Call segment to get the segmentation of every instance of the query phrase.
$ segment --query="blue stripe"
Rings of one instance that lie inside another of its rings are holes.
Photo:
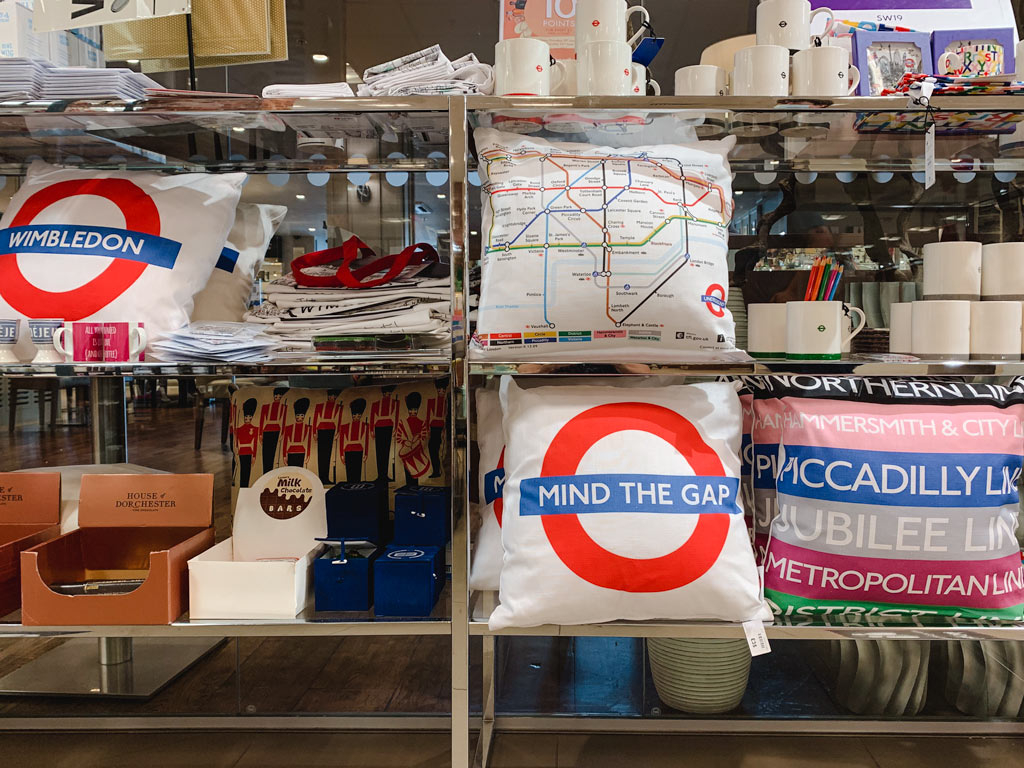
[[[230,273],[234,271],[239,255],[238,251],[225,247],[222,250],[215,268]]]
[[[503,496],[503,488],[505,480],[505,472],[504,468],[498,468],[485,474],[484,479],[484,500],[486,504],[490,504]]]
[[[520,516],[563,514],[624,513],[692,514],[728,513],[738,515],[741,511],[737,503],[739,481],[738,477],[631,474],[555,476],[524,479],[520,485]]]
[[[752,467],[753,487],[757,489],[774,490],[776,485],[774,466],[776,466],[779,443],[759,443],[753,446],[753,462]]]
[[[777,481],[777,493],[824,501],[891,506],[917,506],[962,508],[1013,505],[1018,503],[1017,482],[1021,473],[1022,456],[1010,454],[965,454],[855,450],[816,446],[786,446]]]
[[[0,230],[0,253],[21,253],[96,256],[132,260],[167,269],[173,269],[181,247],[179,242],[151,234],[110,227],[54,224],[50,225],[31,225],[12,227]]]

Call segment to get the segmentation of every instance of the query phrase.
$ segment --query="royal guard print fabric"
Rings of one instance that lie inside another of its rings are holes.
[[[239,389],[231,401],[230,428],[234,458],[233,485],[242,488],[250,487],[265,473],[283,466],[302,467],[315,474],[326,487],[339,482],[387,482],[393,489],[407,485],[448,485],[448,381],[426,379],[411,383],[392,383],[343,389],[256,387]]]
[[[505,437],[502,538],[505,553],[500,578],[499,606],[491,615],[490,628],[654,619],[713,619],[740,621],[766,617],[740,494],[741,411],[735,384],[726,382],[655,387],[546,386],[523,390],[508,376],[500,389]]]

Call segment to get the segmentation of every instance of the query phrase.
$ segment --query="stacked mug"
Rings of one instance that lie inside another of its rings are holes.
[[[1022,355],[1024,306],[1024,243],[1006,243],[983,245],[977,241],[926,243],[923,252],[923,300],[892,305],[890,319],[890,352],[911,355],[925,359],[968,360],[1019,360]]]
[[[588,96],[607,95],[615,96],[646,95],[649,84],[655,95],[660,95],[660,86],[653,79],[648,83],[647,67],[632,62],[633,46],[643,34],[642,28],[627,40],[628,20],[637,13],[646,24],[650,21],[649,12],[640,5],[628,7],[625,0],[578,0],[576,6],[575,29],[575,94]],[[574,95],[566,92],[558,95]],[[568,81],[563,91],[569,87]]]

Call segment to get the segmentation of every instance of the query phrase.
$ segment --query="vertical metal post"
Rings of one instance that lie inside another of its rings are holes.
[[[127,461],[125,380],[119,376],[96,376],[90,380],[90,399],[93,463],[99,464],[122,463]]]
[[[197,85],[193,27],[192,13],[187,13],[185,16],[187,43],[187,50],[189,74],[189,88],[194,91],[198,90]]]
[[[469,567],[468,434],[467,430],[468,380],[466,365],[466,252],[468,238],[467,167],[468,145],[466,96],[451,96],[449,100],[449,154],[452,304],[452,485],[452,511],[453,515],[451,629],[452,762],[453,768],[469,768],[469,654],[468,573]]]

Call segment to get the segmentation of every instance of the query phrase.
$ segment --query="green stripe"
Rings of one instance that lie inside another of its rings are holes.
[[[841,354],[806,354],[788,353],[787,351],[785,357],[790,360],[837,360],[841,359]]]
[[[856,601],[852,600],[818,600],[801,597],[770,589],[765,589],[765,597],[782,609],[782,614],[786,616],[786,609],[790,607],[794,610],[805,609],[800,615],[812,616],[825,614],[825,609],[853,609],[846,614],[847,618],[874,610],[877,617],[879,611],[906,611],[908,615],[922,613],[937,616],[955,616],[967,619],[983,619],[1020,620],[1024,619],[1024,604],[1005,608],[988,610],[944,605],[923,605]],[[829,615],[834,616],[842,615],[842,610],[832,610]]]

